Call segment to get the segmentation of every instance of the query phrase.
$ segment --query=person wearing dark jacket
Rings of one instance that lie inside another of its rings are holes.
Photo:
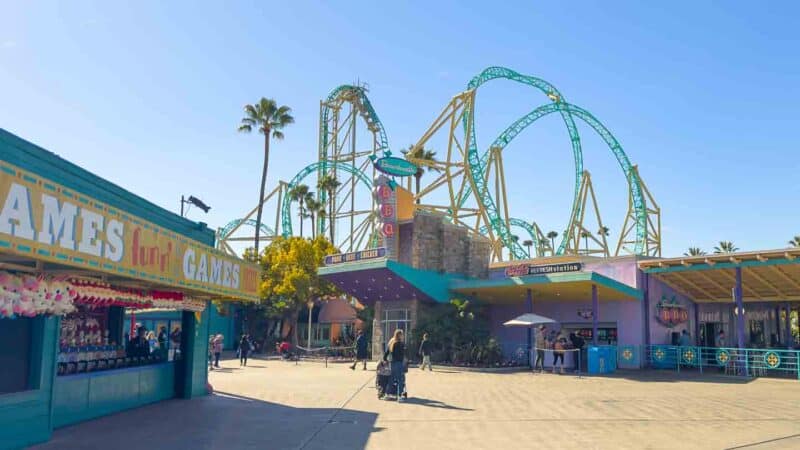
[[[419,351],[419,355],[422,359],[422,363],[420,369],[424,370],[426,364],[431,372],[432,370],[431,360],[432,348],[432,343],[430,342],[428,333],[424,333],[422,341],[420,345]]]
[[[583,367],[583,370],[586,370],[586,362],[585,358],[586,352],[584,349],[585,344],[585,340],[575,332],[571,332],[569,336],[572,345],[575,349],[579,349],[578,354],[576,358],[576,368],[579,372]]]
[[[367,370],[367,364],[368,354],[367,350],[368,346],[368,341],[362,330],[359,329],[355,344],[356,350],[356,357],[354,362],[352,366],[350,366],[351,370],[355,370],[355,368],[359,361],[363,361],[363,370]]]
[[[405,357],[405,347],[402,330],[397,329],[394,334],[393,338],[389,342],[386,351],[383,356],[383,360],[387,362],[389,354],[391,357],[391,370],[393,383],[396,383],[396,391],[398,403],[403,398],[407,398],[407,394],[405,390],[405,367],[404,363]]]
[[[245,366],[246,368],[247,363],[248,355],[251,349],[252,345],[248,334],[243,334],[239,342],[239,346],[240,366]]]

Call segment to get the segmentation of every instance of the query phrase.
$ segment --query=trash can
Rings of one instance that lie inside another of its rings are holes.
[[[588,349],[588,374],[602,374],[613,373],[616,369],[617,364],[616,357],[616,348],[612,346],[601,346],[603,347],[593,346]]]

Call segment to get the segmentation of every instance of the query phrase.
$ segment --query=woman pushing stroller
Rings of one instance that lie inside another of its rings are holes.
[[[390,390],[397,394],[397,400],[401,402],[401,398],[407,398],[407,393],[405,389],[405,348],[403,330],[397,329],[388,344],[386,351],[383,356],[383,362],[387,361],[390,354],[391,356],[391,379]]]

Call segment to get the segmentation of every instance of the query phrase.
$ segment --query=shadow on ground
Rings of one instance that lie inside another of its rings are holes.
[[[377,414],[336,408],[296,408],[232,394],[218,392],[205,397],[188,400],[172,400],[131,410],[57,430],[49,442],[32,448],[44,450],[100,449],[107,448],[116,450],[203,449],[319,449],[325,448],[360,449],[365,447],[371,433],[379,430],[375,429]]]

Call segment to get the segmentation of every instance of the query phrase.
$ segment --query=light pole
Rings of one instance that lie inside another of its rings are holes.
[[[195,197],[190,195],[187,200],[182,194],[180,204],[181,202],[181,217],[185,216],[184,215],[184,204],[190,204],[196,206],[201,209],[206,213],[212,208],[203,202]]]
[[[307,344],[309,352],[311,350],[312,328],[312,313],[314,304],[313,300],[309,300],[307,304],[308,308],[308,334],[307,332],[308,339]]]

